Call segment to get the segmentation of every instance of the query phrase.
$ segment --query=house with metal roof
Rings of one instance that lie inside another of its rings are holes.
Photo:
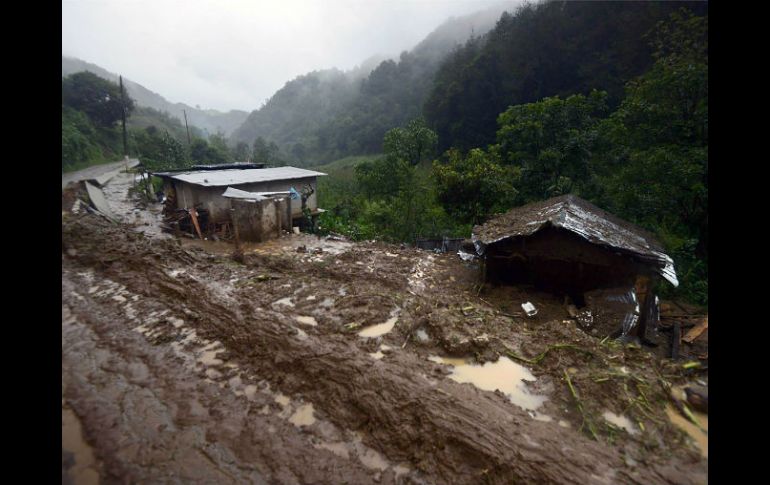
[[[574,195],[565,195],[515,208],[504,214],[492,218],[484,224],[474,227],[472,238],[478,254],[483,256],[486,262],[488,278],[501,280],[528,279],[552,285],[561,283],[565,285],[591,289],[612,284],[621,284],[641,273],[661,276],[676,287],[678,282],[672,260],[651,234],[641,228],[619,218]]]
[[[648,324],[655,327],[658,313],[658,299],[651,291],[654,279],[661,278],[678,287],[678,282],[672,258],[667,255],[659,242],[649,233],[641,228],[621,219],[574,195],[565,195],[515,208],[473,228],[472,241],[482,261],[482,273],[485,281],[500,284],[529,284],[542,289],[567,296],[579,306],[598,308],[615,322],[622,322],[618,331],[625,338],[634,328],[644,340]],[[610,316],[613,305],[622,308],[616,312],[620,315],[619,319]]]
[[[312,193],[307,199],[306,204],[312,215],[320,214],[317,201],[317,177],[326,175],[325,173],[293,167],[283,167],[248,169],[230,168],[219,170],[194,170],[179,172],[160,172],[152,174],[164,180],[164,194],[175,209],[187,209],[194,208],[206,210],[209,223],[223,223],[231,220],[231,198],[223,196],[229,187],[244,192],[265,194],[289,192],[293,189],[300,193],[304,187],[312,188]],[[293,219],[302,217],[302,201],[298,199],[289,199],[290,212]]]

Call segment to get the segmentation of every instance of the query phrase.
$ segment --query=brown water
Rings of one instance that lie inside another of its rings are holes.
[[[453,380],[460,383],[470,383],[480,389],[490,391],[499,390],[505,394],[511,402],[527,410],[533,411],[540,407],[547,398],[546,396],[531,394],[526,387],[525,381],[535,381],[536,379],[529,370],[506,357],[501,357],[495,362],[488,362],[482,365],[469,364],[466,359],[456,359],[431,356],[431,361],[453,366],[453,372],[449,377]],[[546,420],[542,416],[540,420]]]
[[[62,449],[74,454],[74,465],[69,470],[69,475],[74,483],[78,485],[95,485],[99,483],[99,477],[92,448],[86,442],[83,437],[80,421],[71,409],[62,407]]]
[[[668,404],[666,410],[669,420],[675,425],[687,433],[695,443],[704,458],[708,458],[708,416],[700,412],[692,411],[692,413],[700,425],[703,430],[699,429],[695,424],[685,418],[670,404]]]
[[[305,325],[313,326],[317,326],[317,322],[314,317],[310,316],[296,316],[295,319],[298,322]]]
[[[614,425],[627,431],[628,433],[633,435],[638,433],[638,430],[628,418],[624,416],[615,414],[609,411],[605,411],[602,415],[604,419]]]
[[[398,319],[397,314],[396,316],[393,311],[390,318],[386,322],[366,327],[357,334],[361,337],[370,338],[378,337],[386,334],[394,328],[395,324]]]
[[[314,416],[314,409],[312,403],[302,404],[304,405],[299,406],[289,419],[290,422],[296,426],[308,426],[313,424],[317,420]]]
[[[283,305],[293,307],[295,306],[290,297],[286,297],[278,300],[273,303],[275,305]]]

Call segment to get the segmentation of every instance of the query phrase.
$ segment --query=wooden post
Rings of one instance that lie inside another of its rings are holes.
[[[231,207],[231,218],[233,226],[235,246],[235,250],[236,252],[240,252],[240,246],[238,226],[235,214],[235,210]]]
[[[277,225],[276,223],[277,229],[277,238],[280,238],[281,234],[282,224],[282,217],[280,213],[280,203],[279,199],[273,199],[273,206],[275,214]]]
[[[125,99],[124,94],[124,89],[122,81],[122,76],[119,76],[120,85],[121,101],[122,120],[123,142],[123,150],[124,156],[127,160],[128,155],[127,142],[126,117]]]
[[[186,115],[186,110],[183,110],[184,117],[185,121],[185,124],[187,132],[188,144],[188,149],[191,145],[191,140],[190,135],[189,128]]]
[[[680,322],[675,322],[673,326],[671,348],[671,358],[674,360],[678,359],[679,355],[680,342],[681,338],[681,326]]]

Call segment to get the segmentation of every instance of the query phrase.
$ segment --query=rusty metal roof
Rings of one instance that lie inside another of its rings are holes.
[[[174,173],[168,172],[157,173],[153,175],[169,178],[200,186],[235,186],[243,184],[314,177],[327,175],[325,173],[288,166],[280,167],[256,169],[230,169],[211,171],[194,171]]]
[[[591,243],[616,249],[654,266],[661,275],[675,286],[679,286],[672,259],[664,253],[663,247],[650,233],[609,213],[578,197],[570,194],[515,208],[504,214],[494,217],[484,224],[473,228],[472,239],[479,254],[483,254],[486,246],[508,239],[530,236],[544,228],[550,226],[566,229],[586,239]]]

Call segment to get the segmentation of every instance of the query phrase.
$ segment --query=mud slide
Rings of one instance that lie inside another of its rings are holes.
[[[270,256],[254,251],[242,265],[195,248],[184,248],[175,240],[153,240],[90,215],[63,222],[63,399],[80,420],[96,461],[93,467],[106,482],[145,481],[272,483],[705,483],[707,463],[688,451],[662,457],[622,438],[623,447],[591,439],[563,420],[538,420],[500,391],[490,392],[449,378],[452,369],[427,355],[464,347],[442,332],[442,309],[460,296],[443,294],[424,275],[448,263],[429,259],[418,251],[373,245],[303,254],[275,251]],[[627,458],[631,451],[644,462]]]

